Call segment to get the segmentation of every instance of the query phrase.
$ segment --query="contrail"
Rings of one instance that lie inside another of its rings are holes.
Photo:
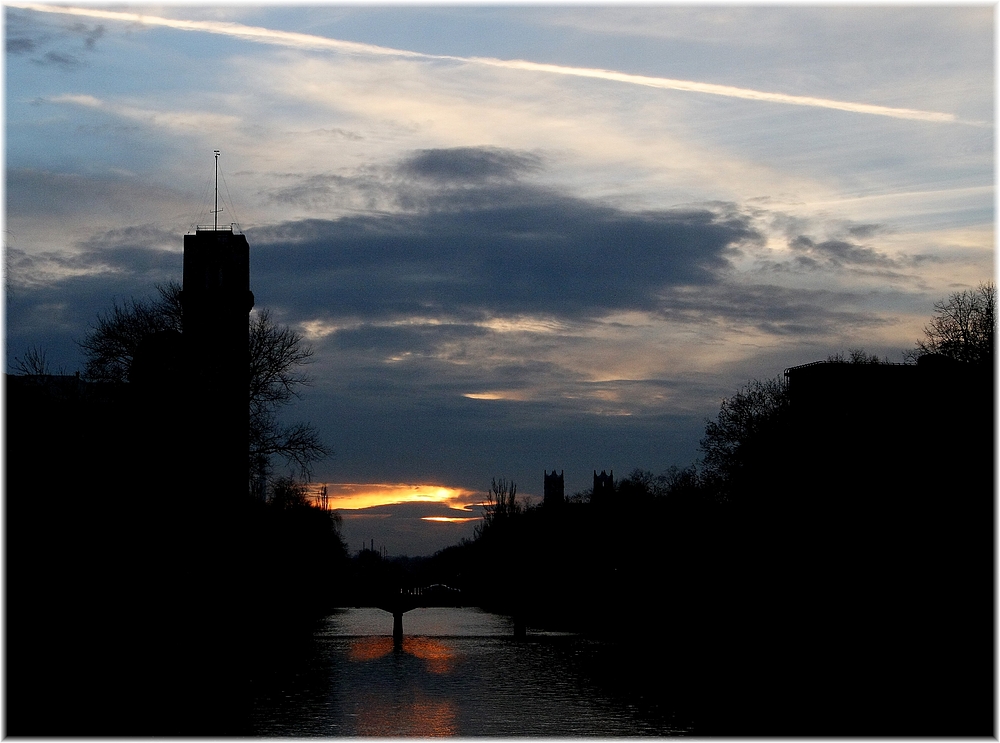
[[[31,3],[6,2],[6,6],[42,12],[79,16],[151,26],[160,26],[180,30],[219,34],[258,42],[302,49],[327,50],[351,54],[442,60],[510,69],[589,78],[656,88],[700,93],[767,102],[839,110],[849,112],[931,122],[978,124],[983,122],[965,122],[948,113],[876,105],[762,91],[715,84],[630,74],[601,69],[573,67],[514,60],[429,54],[334,39],[308,34],[289,32],[228,22],[179,20],[137,13],[101,10],[96,8],[55,6]]]
[[[517,60],[512,61],[483,58],[470,58],[466,61],[514,69],[519,69],[601,79],[651,87],[704,93],[723,96],[804,106],[827,108],[852,112],[926,121],[955,123],[959,121],[954,115],[947,113],[888,107],[876,105],[760,91],[715,84],[629,74],[600,69],[570,67]]]

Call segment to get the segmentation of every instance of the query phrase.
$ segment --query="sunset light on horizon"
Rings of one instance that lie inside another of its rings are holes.
[[[434,504],[448,509],[470,513],[483,503],[484,496],[482,492],[431,484],[374,483],[311,483],[310,495],[315,498],[322,487],[326,485],[330,510],[360,510],[398,504]],[[447,518],[451,521],[474,520],[480,517],[476,514],[465,517]],[[425,517],[425,520],[446,520],[443,516]]]

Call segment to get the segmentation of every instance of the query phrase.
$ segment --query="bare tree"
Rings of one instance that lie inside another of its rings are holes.
[[[486,500],[483,504],[484,510],[483,523],[477,526],[475,532],[477,537],[481,536],[490,529],[513,518],[523,512],[523,505],[518,502],[516,497],[517,487],[515,483],[504,478],[497,479],[493,478]]]
[[[12,364],[15,371],[21,374],[30,376],[37,375],[49,375],[51,372],[46,357],[46,352],[39,347],[33,346],[26,350],[22,356],[16,357],[12,360]]]
[[[128,382],[136,353],[144,337],[167,330],[182,332],[182,311],[180,303],[180,285],[175,282],[156,286],[159,297],[149,300],[130,298],[120,304],[116,300],[107,311],[99,314],[95,323],[79,344],[85,355],[84,376],[91,381],[114,382]]]
[[[271,478],[274,461],[280,459],[303,479],[309,479],[312,464],[330,454],[313,427],[305,423],[281,424],[277,412],[300,395],[299,389],[310,381],[301,368],[311,359],[312,350],[293,329],[275,324],[265,308],[250,319],[250,369],[249,378],[251,491],[262,498]]]
[[[892,364],[887,358],[880,358],[876,355],[867,352],[862,349],[855,348],[849,350],[847,356],[840,352],[831,355],[826,359],[827,363],[857,364],[870,365],[877,365]]]
[[[310,507],[312,505],[307,496],[307,489],[304,483],[299,482],[289,477],[281,477],[274,482],[267,502],[276,509],[285,510]]]
[[[321,509],[325,511],[329,511],[329,506],[330,498],[327,485],[323,484],[318,492],[317,497],[318,504]]]
[[[281,461],[303,479],[308,479],[312,464],[331,454],[313,427],[306,423],[285,424],[279,421],[278,411],[299,396],[299,388],[309,381],[302,368],[311,358],[312,351],[299,335],[289,328],[275,323],[266,309],[250,316],[248,330],[249,359],[248,378],[248,399],[250,428],[249,451],[249,489],[257,498],[264,499],[269,485],[275,485],[273,475],[276,461]],[[85,377],[97,381],[127,382],[130,378],[137,349],[145,336],[164,331],[183,332],[183,310],[180,284],[172,282],[156,287],[158,296],[152,300],[132,299],[114,303],[109,310],[99,315],[95,324],[80,343],[85,356]]]
[[[250,369],[249,374],[249,396],[252,409],[273,410],[299,396],[298,388],[309,383],[308,377],[302,370],[303,365],[309,362],[312,356],[312,349],[304,343],[302,337],[288,327],[276,324],[272,319],[268,310],[264,309],[250,317],[249,334]]]
[[[924,329],[925,340],[918,341],[916,351],[910,355],[918,357],[927,354],[940,354],[959,361],[980,364],[992,364],[996,324],[995,310],[996,296],[996,286],[994,282],[984,282],[975,289],[954,293],[947,299],[934,303],[935,315]]]

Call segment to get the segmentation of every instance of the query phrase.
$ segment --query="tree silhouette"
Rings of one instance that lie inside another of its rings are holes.
[[[860,364],[874,365],[887,364],[892,363],[886,358],[880,359],[877,355],[869,353],[862,349],[857,348],[849,350],[846,356],[842,353],[838,352],[827,357],[826,363],[837,363]]]
[[[992,363],[996,324],[995,310],[996,296],[996,286],[994,282],[984,282],[975,289],[954,293],[948,299],[935,302],[935,315],[924,329],[925,340],[918,341],[916,350],[911,355],[917,357],[929,354],[940,354],[958,361],[988,365]]]
[[[91,381],[121,383],[130,381],[136,354],[144,338],[165,331],[182,332],[182,308],[180,302],[181,286],[174,281],[164,285],[157,285],[158,298],[151,300],[129,298],[120,303],[114,301],[109,309],[98,315],[96,322],[79,343],[85,357],[84,377]]]
[[[248,399],[250,420],[249,459],[249,487],[252,494],[262,499],[273,478],[275,460],[281,460],[301,477],[308,477],[312,464],[330,454],[312,426],[306,423],[281,424],[277,412],[299,395],[298,389],[309,381],[302,369],[313,353],[299,335],[289,328],[276,324],[266,309],[251,315],[249,322]],[[183,333],[182,287],[176,282],[156,286],[158,296],[152,300],[130,298],[120,303],[116,301],[107,311],[99,314],[95,323],[79,344],[85,355],[84,377],[92,381],[123,383],[130,381],[139,372],[134,360],[144,340],[166,333]]]
[[[477,537],[481,536],[491,529],[511,520],[523,511],[522,504],[517,501],[516,497],[517,487],[515,483],[504,478],[497,479],[493,478],[484,506],[483,523],[477,526],[475,532]]]
[[[699,445],[705,455],[702,461],[705,478],[716,485],[724,495],[731,494],[732,486],[758,457],[763,452],[769,449],[789,406],[787,389],[783,379],[778,377],[764,380],[753,379],[731,397],[723,399],[717,419],[706,421],[705,434]]]
[[[328,456],[329,452],[312,426],[305,423],[281,424],[278,419],[278,410],[299,396],[299,388],[308,383],[308,377],[300,370],[312,357],[312,349],[303,343],[301,337],[287,326],[276,325],[265,308],[250,319],[250,364],[249,387],[250,423],[250,476],[251,492],[262,499],[272,476],[274,459],[281,458],[288,466],[296,468],[300,477],[308,478],[312,463]]]
[[[12,360],[12,364],[15,371],[23,375],[47,375],[51,374],[45,351],[38,346],[32,346],[26,350],[22,356],[16,357]]]

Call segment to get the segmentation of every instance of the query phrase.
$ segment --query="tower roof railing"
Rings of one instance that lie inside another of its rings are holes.
[[[229,223],[231,224],[219,225],[210,224],[204,225],[196,225],[195,228],[196,232],[231,232],[236,233],[240,231],[239,226],[235,223]]]

